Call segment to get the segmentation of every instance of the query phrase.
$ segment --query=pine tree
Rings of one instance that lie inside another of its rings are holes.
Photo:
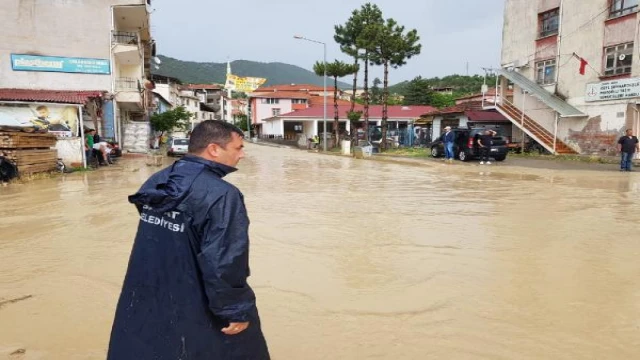
[[[316,62],[313,68],[315,73],[319,76],[324,76],[326,66],[326,75],[333,78],[334,82],[334,125],[333,125],[335,140],[334,144],[338,147],[339,133],[339,117],[338,94],[338,78],[359,72],[358,65],[349,64],[336,60],[332,63],[327,63],[326,65],[322,62]]]
[[[365,133],[368,134],[368,112],[369,108],[368,69],[370,64],[368,52],[361,45],[361,39],[363,34],[367,28],[383,24],[384,20],[381,11],[376,4],[366,3],[359,9],[354,10],[351,16],[344,25],[339,25],[335,26],[335,34],[334,39],[340,46],[342,52],[353,57],[355,66],[359,64],[359,60],[362,60],[364,64],[364,107]],[[356,118],[354,110],[355,106],[357,86],[357,73],[354,73],[353,88],[350,113],[354,113],[352,118]]]
[[[384,24],[379,24],[372,26],[367,26],[359,40],[359,46],[365,49],[370,55],[370,61],[377,65],[382,65],[384,68],[382,112],[382,135],[381,148],[385,149],[386,145],[387,123],[388,118],[389,78],[389,67],[396,68],[405,65],[407,60],[421,53],[420,39],[415,29],[405,32],[405,27],[398,24],[395,20],[390,18],[386,20]]]

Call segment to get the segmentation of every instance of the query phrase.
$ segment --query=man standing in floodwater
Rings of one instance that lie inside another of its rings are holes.
[[[444,128],[445,132],[442,136],[442,140],[444,144],[445,157],[445,161],[452,163],[454,159],[454,149],[455,135],[452,131],[451,127],[448,126]]]
[[[619,139],[618,144],[618,150],[621,154],[621,171],[632,171],[632,167],[633,157],[636,151],[640,151],[640,147],[638,139],[636,136],[633,136],[633,131],[630,129],[626,129],[626,134]]]
[[[243,156],[243,132],[231,124],[221,121],[208,120],[197,125],[191,135],[188,154],[168,168],[153,175],[129,201],[135,204],[140,214],[139,226],[115,316],[107,359],[112,360],[211,360],[270,360],[267,344],[262,333],[254,292],[246,282],[250,272],[248,260],[249,243],[248,232],[249,221],[241,192],[221,178],[233,171]]]

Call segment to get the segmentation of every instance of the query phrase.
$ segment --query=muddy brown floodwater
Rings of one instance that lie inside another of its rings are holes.
[[[274,360],[374,359],[640,359],[640,174],[529,169],[508,167],[446,166],[438,163],[416,166],[357,160],[268,147],[248,146],[249,156],[228,179],[244,191],[252,222],[251,283],[254,287]],[[114,310],[136,228],[136,211],[126,200],[155,169],[138,160],[123,160],[119,166],[88,174],[72,174],[65,177],[0,188],[0,359],[104,359]]]

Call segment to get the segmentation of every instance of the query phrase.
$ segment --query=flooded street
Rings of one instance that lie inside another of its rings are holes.
[[[247,145],[249,156],[228,179],[244,192],[251,220],[251,284],[257,293],[264,329],[274,360],[367,359],[640,359],[640,173],[544,170],[508,167],[446,166],[436,162],[420,165],[405,165],[321,155],[285,149]],[[156,168],[145,167],[143,160],[121,160],[119,166],[98,171],[0,188],[0,359],[104,359],[116,304],[137,224],[137,211],[126,200]],[[25,354],[8,355],[22,348]]]

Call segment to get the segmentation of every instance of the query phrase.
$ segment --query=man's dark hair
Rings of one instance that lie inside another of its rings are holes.
[[[48,110],[48,107],[44,105],[40,105],[42,106],[38,106],[36,109],[36,111],[44,110]]]
[[[233,132],[244,138],[244,132],[234,125],[220,120],[206,120],[197,125],[193,130],[189,139],[189,153],[193,153],[197,154],[203,151],[211,144],[216,144],[224,148],[231,140]]]

